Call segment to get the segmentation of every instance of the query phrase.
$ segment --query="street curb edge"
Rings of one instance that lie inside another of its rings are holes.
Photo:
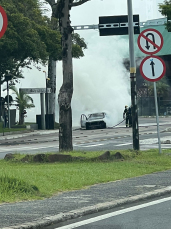
[[[171,193],[171,186],[168,186],[168,187],[160,189],[155,190],[150,192],[131,197],[109,202],[101,203],[97,204],[93,206],[90,206],[75,210],[70,211],[66,213],[61,213],[57,215],[46,217],[42,219],[29,223],[27,223],[20,225],[7,227],[1,228],[4,229],[36,229],[48,226],[68,220],[80,217],[86,215],[99,212],[102,211],[111,209],[125,204],[137,202],[137,201],[142,200],[148,199],[153,197],[157,197],[163,195]]]

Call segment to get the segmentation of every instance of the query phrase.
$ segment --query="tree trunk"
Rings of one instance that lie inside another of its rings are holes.
[[[19,110],[19,125],[23,125],[24,123],[24,114],[22,114]]]
[[[51,56],[49,56],[48,67],[48,78],[50,78],[50,81],[48,81],[48,88],[51,88],[52,92],[49,94],[48,99],[49,108],[48,109],[48,114],[54,114],[54,120],[55,118],[55,113],[56,97],[56,63]],[[50,5],[52,10],[51,25],[51,26],[53,30],[57,30],[57,26],[56,23],[53,22],[54,12],[56,8],[52,6],[56,5],[55,4],[55,0],[46,0]]]
[[[66,1],[61,1],[61,9],[59,21],[60,29],[62,37],[62,52],[63,74],[63,84],[61,88],[58,96],[59,110],[59,125],[60,123],[59,132],[59,151],[71,151],[73,150],[72,139],[72,117],[71,102],[73,91],[73,79],[72,58],[72,43],[71,34],[73,29],[72,28],[70,24],[70,17],[69,13],[70,9],[69,6],[70,0],[64,0]]]
[[[48,82],[48,88],[51,88],[51,92],[48,97],[49,97],[49,107],[48,114],[54,114],[54,118],[55,116],[55,112],[56,96],[56,61],[53,60],[52,57],[49,57],[48,66],[48,78],[50,78],[50,80]]]

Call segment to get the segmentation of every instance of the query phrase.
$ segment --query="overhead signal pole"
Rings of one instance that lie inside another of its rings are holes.
[[[132,123],[133,141],[133,148],[134,150],[138,150],[140,149],[139,144],[139,133],[138,118],[137,101],[136,82],[136,68],[134,52],[134,36],[133,21],[132,4],[132,0],[127,0],[128,12],[128,25],[129,41],[129,45],[130,63],[130,73],[131,91],[131,103],[132,119]]]

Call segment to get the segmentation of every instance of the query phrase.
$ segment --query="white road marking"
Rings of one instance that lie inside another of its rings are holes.
[[[95,145],[91,145],[81,146],[82,147],[90,147],[101,146],[105,144],[93,144]]]
[[[171,199],[171,197],[167,197],[169,198],[165,198],[158,200],[143,204],[128,208],[114,212],[103,215],[89,219],[78,222],[68,225],[56,228],[54,229],[71,229],[79,227],[99,221],[112,217],[126,213],[130,212],[147,207],[162,203],[168,201],[170,201]]]
[[[47,146],[33,147],[35,146],[31,147],[33,146],[24,147],[20,146],[21,147],[16,147],[12,148],[12,146],[9,150],[9,147],[5,148],[1,148],[0,151],[0,152],[13,151],[18,151],[29,150],[27,149],[32,150],[36,150],[41,149],[54,147],[58,147],[58,145],[55,146],[55,145],[51,146]]]
[[[131,145],[133,143],[123,143],[125,144],[120,144],[114,146],[122,146],[127,145]]]

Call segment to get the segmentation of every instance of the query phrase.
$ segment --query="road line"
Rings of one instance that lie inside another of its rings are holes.
[[[81,221],[82,222],[78,222],[68,225],[56,228],[54,229],[71,229],[79,227],[99,221],[112,217],[126,213],[141,209],[147,207],[162,203],[168,201],[170,201],[171,199],[171,197],[167,197],[169,198],[165,198],[158,200],[143,204],[135,206],[121,210],[106,214],[89,219]]]
[[[31,149],[29,150],[35,150],[36,148],[36,150],[45,148],[58,147],[58,145],[53,145],[55,146],[48,146],[36,147],[32,148],[31,146],[27,147],[23,147],[11,148],[12,149],[6,148],[1,148],[0,153],[2,152],[11,151],[19,151]]]
[[[131,145],[133,143],[123,143],[125,144],[120,144],[114,146],[122,146],[127,145]]]
[[[93,145],[81,146],[82,147],[90,147],[101,146],[105,144],[97,144]]]

